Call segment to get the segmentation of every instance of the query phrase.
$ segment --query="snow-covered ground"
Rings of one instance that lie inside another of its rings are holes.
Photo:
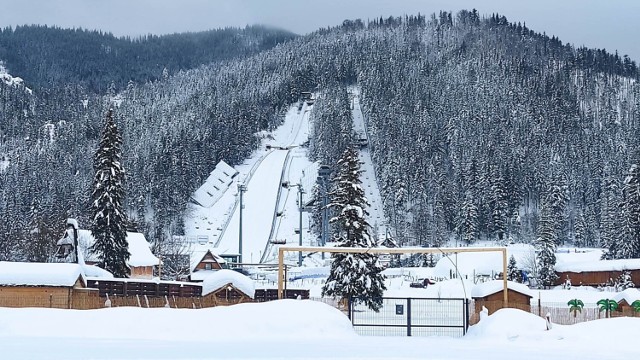
[[[462,338],[432,337],[393,337],[357,336],[345,314],[327,305],[312,301],[282,300],[268,303],[249,304],[203,309],[176,309],[112,308],[97,310],[13,309],[0,308],[0,343],[2,347],[2,358],[15,360],[24,359],[314,359],[489,359],[497,360],[556,359],[632,359],[638,356],[636,340],[640,319],[630,318],[607,319],[567,326],[554,325],[547,332],[545,319],[517,310],[505,309],[483,319]]]

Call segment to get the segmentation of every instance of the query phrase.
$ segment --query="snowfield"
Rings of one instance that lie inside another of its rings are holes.
[[[568,326],[555,325],[547,332],[545,320],[525,312],[512,309],[503,309],[485,318],[470,328],[468,335],[463,338],[429,337],[377,337],[356,335],[347,317],[333,307],[315,301],[281,300],[268,303],[245,304],[196,310],[178,309],[113,308],[97,310],[63,310],[26,308],[16,309],[0,308],[0,341],[3,359],[301,359],[501,359],[507,360],[546,359],[631,359],[637,357],[638,351],[635,342],[640,326],[640,319],[624,318],[600,320]],[[615,337],[615,344],[609,341]]]

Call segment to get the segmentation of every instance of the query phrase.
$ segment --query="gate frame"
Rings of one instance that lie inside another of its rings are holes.
[[[348,316],[353,327],[368,327],[366,326],[392,328],[406,327],[407,331],[406,336],[412,336],[412,328],[458,328],[462,329],[462,336],[466,335],[469,326],[470,318],[469,306],[470,302],[470,298],[437,298],[415,297],[383,297],[383,299],[390,300],[402,300],[406,302],[407,306],[407,310],[406,323],[402,325],[367,324],[361,323],[355,323],[354,312],[354,305],[353,298],[349,298],[348,305]],[[460,301],[463,306],[463,321],[462,325],[446,325],[440,326],[432,324],[425,325],[421,324],[417,325],[413,325],[411,316],[412,310],[412,301],[437,301],[439,302],[443,300],[450,301]]]
[[[291,252],[347,253],[393,254],[411,254],[440,253],[444,254],[448,253],[483,252],[501,252],[503,263],[503,306],[508,308],[507,261],[507,254],[506,247],[482,247],[472,248],[468,247],[462,248],[427,248],[417,247],[395,248],[363,248],[341,247],[281,246],[278,249],[278,299],[282,299],[285,279],[284,276],[284,252]]]

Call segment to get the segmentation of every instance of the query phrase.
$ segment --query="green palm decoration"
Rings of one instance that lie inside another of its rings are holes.
[[[568,311],[573,312],[575,318],[577,316],[577,312],[581,312],[584,306],[584,302],[578,299],[572,299],[566,304],[570,307]]]
[[[631,308],[635,311],[633,312],[640,312],[640,300],[636,300],[631,304]]]
[[[611,311],[615,311],[618,307],[618,305],[616,301],[608,299],[602,299],[597,302],[598,303],[596,304],[600,306],[599,311],[605,311],[607,315],[607,318]]]

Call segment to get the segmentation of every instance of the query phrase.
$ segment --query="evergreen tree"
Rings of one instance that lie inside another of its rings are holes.
[[[517,267],[516,259],[512,254],[509,259],[509,261],[507,269],[507,279],[511,281],[520,282],[521,282],[521,278],[520,273]]]
[[[635,164],[630,167],[629,173],[624,182],[624,194],[623,213],[625,224],[624,228],[625,236],[625,241],[622,241],[617,247],[617,251],[614,255],[614,258],[623,259],[640,258],[640,166]]]
[[[467,244],[473,243],[477,237],[477,227],[478,209],[474,202],[471,190],[467,190],[466,192],[464,201],[461,207],[458,227],[458,231],[463,241]]]
[[[556,262],[555,251],[557,247],[557,235],[555,229],[551,208],[548,206],[543,206],[541,218],[538,225],[538,236],[536,242],[537,251],[538,275],[538,279],[543,286],[550,286],[554,284],[557,279],[554,267]]]
[[[574,245],[579,247],[583,247],[587,245],[587,236],[588,238],[587,230],[587,226],[584,214],[582,211],[576,217],[575,222],[575,226]]]
[[[347,149],[338,163],[337,175],[333,180],[333,189],[329,194],[330,202],[328,206],[335,209],[338,214],[329,221],[335,223],[339,231],[336,240],[336,247],[359,248],[370,248],[376,245],[370,234],[370,227],[365,218],[367,214],[365,209],[368,204],[360,179],[361,170],[357,151],[353,149]],[[382,305],[382,298],[385,288],[384,277],[381,273],[383,269],[376,255],[365,253],[334,253],[332,257],[332,262],[329,276],[322,290],[322,295],[335,296],[344,299],[352,299],[357,303],[363,303],[373,310],[378,312]]]
[[[126,228],[127,222],[124,210],[124,190],[125,172],[121,163],[121,151],[122,139],[113,118],[113,110],[108,110],[102,139],[94,156],[94,168],[95,172],[91,202],[91,207],[93,211],[93,220],[91,226],[91,231],[95,241],[91,248],[92,252],[98,256],[100,266],[109,271],[116,277],[128,277],[129,273],[127,262],[130,256],[128,248]]]
[[[623,270],[623,271],[620,275],[615,281],[615,285],[616,291],[623,291],[628,288],[635,288],[635,284],[632,280],[630,272],[627,270]]]
[[[617,248],[620,243],[620,237],[621,233],[619,216],[621,199],[619,190],[616,179],[608,172],[604,180],[604,186],[601,201],[601,245],[605,250],[602,255],[602,259],[609,260],[613,259],[617,252]]]

